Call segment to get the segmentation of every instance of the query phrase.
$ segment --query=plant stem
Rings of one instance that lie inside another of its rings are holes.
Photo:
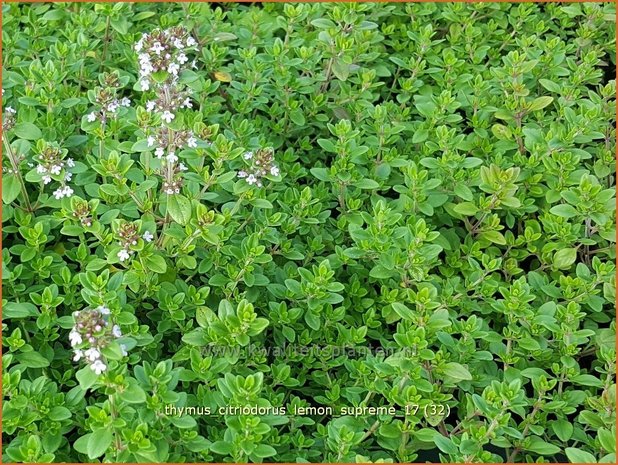
[[[509,401],[503,401],[501,411],[497,415],[492,421],[489,426],[482,440],[486,439],[491,440],[491,435],[495,429],[499,426],[499,422],[506,413],[506,410],[509,404]],[[481,450],[469,455],[464,458],[463,462],[468,463],[472,461],[482,450],[482,444],[481,446]]]
[[[525,418],[526,425],[522,433],[522,441],[524,440],[529,430],[533,420],[536,414],[539,410],[541,406],[541,402],[545,392],[541,392],[538,397],[534,405],[532,412]],[[521,450],[521,446],[516,446],[507,459],[507,463],[513,463],[515,459]]]
[[[369,437],[377,430],[380,425],[380,421],[378,420],[376,420],[367,432],[366,432],[361,440],[361,442],[365,440]]]
[[[18,162],[14,152],[9,142],[5,133],[2,134],[3,143],[5,147],[7,154],[13,170],[20,184],[22,196],[26,205],[27,212],[32,212],[34,211],[31,205],[27,190],[22,176],[20,171]]]
[[[339,191],[338,198],[340,206],[342,210],[342,212],[345,212],[346,207],[345,196],[345,184],[340,182],[339,187]]]
[[[170,219],[169,211],[166,210],[166,212],[161,231],[156,244],[158,249],[159,248],[160,248],[162,244],[164,236],[164,232],[170,222],[171,218]]]
[[[109,31],[111,19],[111,18],[108,14],[106,21],[106,26],[104,38],[104,47],[102,55],[100,67],[100,71],[102,71],[104,64],[105,61],[107,57],[107,53],[109,38]]]
[[[243,192],[239,197],[237,201],[231,210],[229,214],[230,214],[230,218],[239,210],[243,200],[244,200],[245,195]]]
[[[495,203],[498,199],[496,194],[493,194],[488,208],[488,211],[484,212],[479,220],[473,225],[472,226],[471,233],[473,236],[476,232],[478,228],[489,214],[490,214],[491,210],[495,205]]]
[[[332,68],[334,63],[335,57],[335,55],[332,55],[327,65],[325,76],[326,76],[325,81],[322,85],[320,91],[322,93],[324,93],[327,89],[330,83],[330,81],[332,73]]]
[[[116,454],[115,457],[115,462],[119,462],[118,461],[119,454],[122,448],[122,444],[120,435],[115,426],[111,425],[114,431],[114,438]],[[118,418],[118,413],[115,402],[115,394],[111,394],[109,398],[110,406],[110,414],[112,418],[112,423]]]
[[[450,433],[449,435],[452,436],[459,432],[463,426],[464,422],[468,421],[475,417],[476,416],[480,415],[482,412],[478,410],[477,410],[463,420],[460,421]]]
[[[195,231],[189,236],[184,240],[179,249],[179,252],[183,251],[186,248],[198,237],[200,236],[201,232],[198,228],[196,231]],[[177,253],[172,256],[175,257],[179,255],[179,253]]]

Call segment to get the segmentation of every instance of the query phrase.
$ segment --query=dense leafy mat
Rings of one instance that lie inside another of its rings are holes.
[[[3,461],[215,462],[528,461],[615,462],[615,8],[613,4],[275,4],[253,5],[165,4],[3,4]]]

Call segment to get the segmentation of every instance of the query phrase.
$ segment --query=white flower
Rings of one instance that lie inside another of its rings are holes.
[[[176,116],[172,113],[166,110],[167,111],[164,111],[161,117],[161,118],[169,124],[175,117]]]
[[[193,46],[197,45],[197,43],[193,37],[189,36],[187,39],[186,44],[187,42],[187,47],[193,47]]]
[[[127,350],[126,349],[126,345],[124,344],[120,344],[120,346],[121,352],[123,356],[127,356],[128,354]]]
[[[195,137],[191,136],[187,141],[187,146],[191,148],[196,148],[197,146],[197,140]]]
[[[248,173],[242,170],[238,172],[237,176],[240,178],[246,178],[248,175]]]
[[[130,106],[131,102],[131,100],[129,98],[125,97],[121,99],[120,104],[121,106],[125,106],[126,107]]]
[[[257,179],[253,174],[251,174],[247,177],[246,181],[250,184],[253,184],[257,183],[258,180]]]
[[[140,86],[142,91],[147,91],[150,89],[150,85],[148,81],[149,80],[143,79],[140,82]]]
[[[281,173],[280,172],[279,168],[275,165],[273,165],[270,170],[271,175],[273,176],[277,176]]]
[[[165,190],[166,194],[171,195],[175,194],[174,193],[174,190],[171,188],[169,188]]]
[[[83,341],[82,337],[77,331],[73,330],[69,333],[69,337],[71,345],[71,346],[75,346],[82,343]]]
[[[50,169],[51,174],[56,175],[60,174],[61,170],[62,170],[62,166],[58,165],[52,165]]]
[[[96,114],[95,112],[91,112],[91,113],[87,115],[87,121],[89,122],[93,122],[97,119]]]
[[[178,159],[174,152],[169,152],[167,156],[166,155],[166,159],[169,163],[173,163],[177,161]]]
[[[182,105],[180,105],[184,108],[192,108],[193,106],[192,102],[191,102],[190,98],[186,97]]]
[[[178,165],[180,171],[187,171],[188,169],[188,168],[185,164],[181,162],[180,164],[179,162],[179,167]]]
[[[72,158],[68,158],[66,161],[66,165],[69,167],[74,167],[75,165],[75,163],[73,159]]]
[[[65,189],[61,187],[54,191],[53,194],[56,199],[62,199],[65,195],[64,190]]]
[[[148,101],[146,104],[146,109],[148,112],[152,112],[156,107],[156,105],[155,101]]]
[[[123,249],[122,249],[118,252],[117,256],[121,262],[122,262],[129,259],[130,257],[130,256],[127,250]]]
[[[42,165],[39,164],[36,169],[37,173],[42,174],[43,174],[47,173],[47,169]]]
[[[52,180],[52,178],[48,175],[44,175],[42,178],[44,184],[49,184]]]
[[[141,39],[135,44],[134,49],[137,53],[138,52],[142,50],[143,46],[143,40]]]
[[[172,63],[174,62],[170,63],[167,70],[170,74],[177,75],[180,68],[180,66],[176,63]]]
[[[121,337],[122,335],[122,333],[119,326],[118,325],[114,325],[112,328],[112,334],[117,338]]]
[[[173,44],[176,48],[181,49],[185,48],[182,42],[179,38],[176,38],[173,42]]]
[[[165,49],[161,44],[160,42],[155,42],[155,44],[149,49],[158,55],[160,55],[161,52],[165,50]]]
[[[188,60],[187,56],[183,53],[180,53],[177,58],[178,63],[183,64],[187,62]]]
[[[66,182],[71,181],[73,175],[74,174],[70,172],[66,172],[65,176],[65,180]]]
[[[156,140],[153,136],[149,136],[147,139],[148,148],[154,146]]]
[[[159,159],[163,157],[164,153],[164,149],[161,147],[157,147],[155,150],[155,154]]]
[[[61,199],[65,197],[70,197],[74,192],[74,190],[68,186],[58,188],[55,192],[54,190],[53,194],[56,199]],[[44,183],[47,184],[47,182]]]
[[[149,62],[142,62],[140,72],[143,77],[146,76],[150,75],[154,70],[154,69],[153,65]],[[147,85],[149,89],[149,85],[147,83]],[[148,89],[144,89],[142,90],[146,90]]]
[[[197,69],[196,59],[195,59],[192,61],[191,68],[196,69]]]
[[[248,160],[252,158],[254,154],[252,153],[254,152],[249,151],[244,153],[243,157]]]
[[[84,354],[89,360],[94,362],[95,360],[99,359],[99,358],[101,354],[99,350],[95,348],[88,348],[84,353]]]
[[[5,112],[12,114],[16,114],[16,112],[13,108],[9,106],[10,107],[6,107]]]
[[[150,231],[145,231],[142,237],[146,242],[150,242],[153,240],[154,236]]]
[[[74,352],[73,362],[74,361],[79,361],[83,356],[83,351],[79,349],[75,349]]]
[[[104,306],[100,306],[96,309],[98,310],[100,314],[104,315],[108,315],[111,313],[110,309]]]
[[[99,375],[107,369],[106,365],[100,360],[95,360],[90,366],[91,369],[98,375]]]
[[[115,113],[118,109],[119,107],[119,103],[117,101],[113,101],[107,106],[107,110],[112,113]]]

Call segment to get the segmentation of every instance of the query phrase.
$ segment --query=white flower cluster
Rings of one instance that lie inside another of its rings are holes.
[[[244,153],[243,158],[250,163],[250,167],[246,170],[240,170],[237,174],[239,178],[244,179],[249,185],[255,185],[259,187],[263,187],[262,178],[267,175],[277,176],[280,174],[280,170],[274,161],[274,151],[271,147],[264,149],[260,149],[254,152],[250,151]]]
[[[192,108],[191,91],[178,83],[179,73],[190,67],[196,68],[195,60],[188,66],[189,60],[187,53],[192,53],[198,50],[196,41],[184,27],[180,26],[164,30],[157,29],[149,33],[143,34],[141,39],[135,44],[135,50],[138,54],[140,87],[144,91],[150,90],[152,86],[156,92],[155,98],[146,102],[146,111],[160,113],[161,120],[169,125],[176,117],[176,113],[179,109]],[[153,75],[157,75],[157,79],[153,79]]]
[[[17,170],[15,170],[10,167],[3,166],[2,169],[2,171],[3,173],[16,175],[20,172]]]
[[[158,173],[163,179],[161,191],[167,195],[180,195],[183,183],[182,172],[187,170],[187,166],[180,161],[179,152],[186,148],[198,148],[198,140],[192,131],[167,127],[176,119],[178,109],[192,109],[191,90],[181,83],[178,78],[181,72],[196,64],[189,65],[189,55],[198,50],[197,43],[186,28],[179,26],[164,30],[156,29],[149,33],[145,33],[135,45],[139,64],[139,82],[142,90],[154,89],[155,96],[145,103],[146,112],[159,114],[162,122],[159,127],[146,131],[148,147],[153,150],[154,154],[162,163]],[[122,252],[121,260],[126,259],[127,253]]]
[[[89,364],[91,369],[98,375],[107,370],[107,365],[102,350],[110,344],[113,340],[121,337],[122,333],[119,326],[110,322],[110,317],[111,311],[106,306],[100,306],[94,309],[88,309],[74,312],[73,317],[75,322],[74,326],[69,334],[70,343],[74,351],[74,362],[83,359]],[[120,344],[123,355],[127,355],[126,347],[124,344]]]
[[[93,218],[92,217],[93,213],[91,210],[91,206],[88,201],[82,199],[78,197],[72,203],[73,210],[72,215],[75,219],[79,220],[82,226],[87,227],[92,227]]]
[[[12,129],[15,125],[16,121],[16,110],[9,106],[4,109],[3,117],[2,126],[3,131],[7,131]]]
[[[164,181],[162,186],[163,192],[167,194],[168,195],[180,194],[181,190],[182,183],[181,180],[175,180],[171,181]]]
[[[147,144],[149,148],[154,149],[155,156],[159,159],[163,159],[169,164],[177,163],[179,159],[176,153],[184,148],[196,148],[198,145],[198,140],[194,135],[192,131],[173,131],[166,127],[162,126],[154,131],[154,133],[147,138]],[[180,171],[184,171],[188,168],[181,162],[179,166]]]
[[[104,73],[98,76],[101,86],[97,87],[92,91],[94,96],[94,103],[97,105],[96,109],[87,114],[86,120],[92,123],[96,121],[100,122],[102,126],[106,125],[108,119],[116,119],[120,114],[120,109],[131,106],[131,100],[127,97],[118,97],[124,84],[119,72],[115,71],[110,73]]]
[[[155,30],[150,33],[144,33],[139,41],[135,44],[134,48],[138,55],[140,78],[139,82],[142,90],[146,91],[150,89],[150,85],[158,82],[152,79],[152,74],[163,71],[168,73],[167,83],[176,81],[180,72],[187,68],[188,59],[187,52],[198,50],[197,43],[184,27],[180,26],[164,30]],[[195,60],[192,60],[191,67],[196,68]]]
[[[117,254],[118,259],[123,262],[129,259],[131,255],[135,252],[128,248],[122,248]],[[151,242],[155,236],[149,231],[145,231],[143,235],[142,234],[142,239],[147,242]],[[136,245],[138,241],[134,240],[131,243],[131,245]],[[122,240],[120,243],[122,244]]]
[[[109,102],[104,103],[99,110],[96,110],[89,113],[86,118],[88,122],[94,122],[98,120],[102,122],[106,121],[108,117],[112,116],[116,116],[116,114],[121,107],[128,107],[131,105],[131,101],[128,97],[124,97],[120,99],[114,99]]]
[[[146,109],[149,113],[153,112],[157,112],[161,114],[161,120],[168,124],[170,124],[176,117],[175,111],[179,109],[187,108],[189,109],[193,107],[191,100],[187,95],[189,91],[180,92],[175,88],[170,91],[158,95],[156,99],[146,102]]]
[[[122,247],[117,254],[117,258],[122,262],[129,260],[134,251],[130,247],[137,245],[140,238],[137,227],[134,223],[126,222],[119,227],[118,232],[117,231],[120,246]],[[144,241],[149,242],[153,241],[154,235],[149,231],[145,231],[141,237]]]
[[[55,179],[62,184],[52,193],[56,199],[61,199],[65,197],[71,197],[74,191],[67,183],[71,181],[73,174],[68,170],[76,165],[73,158],[63,159],[62,150],[52,145],[48,145],[41,153],[34,157],[38,163],[35,168],[37,173],[41,175],[42,182],[46,185],[52,182]]]
[[[59,200],[65,197],[70,197],[74,192],[74,190],[69,186],[66,185],[57,189],[53,192],[54,197]]]

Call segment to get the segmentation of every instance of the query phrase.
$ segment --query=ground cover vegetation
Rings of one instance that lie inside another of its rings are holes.
[[[3,3],[2,50],[3,127],[2,230],[3,462],[615,462],[615,5],[611,3],[234,4],[182,3]]]

